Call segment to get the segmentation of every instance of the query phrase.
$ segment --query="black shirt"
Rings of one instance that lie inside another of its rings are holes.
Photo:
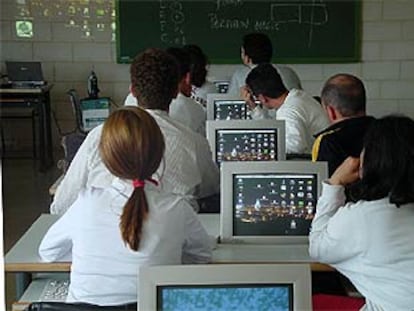
[[[330,177],[336,169],[348,156],[359,157],[363,147],[363,139],[366,131],[374,118],[369,116],[364,116],[360,117],[350,118],[333,124],[321,132],[315,135],[316,139],[312,151],[312,161],[328,161],[329,175]]]

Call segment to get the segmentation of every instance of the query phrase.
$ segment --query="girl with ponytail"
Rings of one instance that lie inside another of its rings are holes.
[[[162,191],[152,176],[157,170],[162,160],[165,146],[163,136],[156,122],[145,110],[135,107],[124,107],[112,113],[104,124],[99,149],[104,163],[110,172],[118,178],[107,188],[92,187],[83,190],[76,201],[64,215],[49,229],[40,246],[39,252],[43,260],[50,262],[72,258],[71,277],[67,302],[80,302],[103,306],[109,305],[132,304],[136,309],[138,272],[141,265],[158,265],[188,263],[207,263],[211,258],[211,249],[208,236],[189,203],[181,197]]]

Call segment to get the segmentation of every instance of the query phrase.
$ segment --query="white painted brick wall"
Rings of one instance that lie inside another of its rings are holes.
[[[380,60],[381,58],[381,50],[382,46],[380,42],[378,41],[373,41],[369,42],[363,42],[362,47],[362,59],[365,61],[376,60]]]
[[[74,62],[92,61],[95,62],[111,62],[111,58],[110,43],[78,43],[73,45],[73,58]]]
[[[362,25],[361,62],[348,64],[293,64],[289,65],[301,76],[303,88],[313,95],[318,95],[326,79],[339,72],[351,73],[360,77],[366,85],[368,97],[368,112],[376,116],[382,116],[389,113],[406,113],[414,117],[414,0],[363,0],[362,13],[363,20]],[[118,103],[122,103],[128,91],[129,79],[129,66],[124,64],[116,64],[116,44],[112,42],[110,28],[100,32],[94,31],[91,38],[84,38],[79,29],[66,26],[67,22],[58,17],[48,18],[38,18],[34,20],[35,36],[32,40],[15,38],[14,20],[16,15],[15,0],[0,0],[0,25],[1,29],[0,46],[1,68],[4,68],[3,60],[42,60],[45,77],[55,85],[52,91],[52,106],[65,124],[69,125],[72,117],[67,108],[68,102],[65,92],[71,88],[77,89],[81,96],[86,96],[87,79],[93,65],[98,76],[102,96],[110,96]],[[210,65],[209,80],[229,79],[237,66],[233,65]],[[56,131],[53,136],[58,146]]]
[[[397,61],[404,60],[414,60],[414,40],[412,41],[387,41],[383,42],[382,57],[383,60],[393,60]]]
[[[399,62],[368,62],[362,64],[362,75],[365,79],[376,80],[378,79],[383,80],[395,80],[399,78],[400,74],[400,66]]]
[[[401,63],[401,79],[404,80],[412,80],[414,83],[414,61],[404,61],[402,62]],[[413,104],[414,106],[414,103]]]
[[[384,81],[386,82],[381,82],[381,97],[385,99],[397,99],[395,100],[404,99],[413,99],[414,97],[414,86],[413,81]]]
[[[408,0],[385,0],[384,3],[383,10],[383,14],[384,20],[412,20],[414,16],[414,1]]]
[[[1,44],[2,54],[2,61],[8,60],[10,61],[31,60],[33,57],[33,44],[30,42],[24,42],[10,41],[5,44]]]
[[[35,42],[33,50],[33,58],[40,61],[66,61],[68,62],[73,60],[72,48],[72,44],[68,43],[58,43],[50,42],[52,43]]]
[[[414,40],[414,21],[408,21],[402,23],[402,36],[404,40]]]
[[[381,1],[373,0],[367,0],[363,2],[362,10],[363,20],[366,21],[371,21],[380,20],[382,15],[382,5]]]
[[[390,40],[394,41],[396,40],[400,40],[402,36],[402,23],[393,21],[389,22],[376,21],[374,22],[365,22],[362,33],[363,33],[363,41],[385,41]]]

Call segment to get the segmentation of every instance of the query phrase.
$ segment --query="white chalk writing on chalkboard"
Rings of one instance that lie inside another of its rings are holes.
[[[183,10],[183,6],[181,1],[173,0],[175,1],[160,0],[159,3],[160,36],[161,42],[172,45],[175,44],[183,45],[186,44],[186,38],[184,29],[185,15]]]
[[[243,0],[217,0],[216,3],[216,9],[217,11],[223,8],[231,6],[235,7],[237,6],[241,6],[243,4]]]
[[[314,0],[312,3],[300,4],[279,3],[270,5],[271,19],[279,24],[293,23],[304,24],[309,24],[308,48],[311,46],[313,34],[314,26],[320,26],[326,24],[328,21],[328,13],[326,5],[323,1],[318,1]]]
[[[216,0],[216,12],[212,12],[207,15],[210,23],[210,29],[215,30],[225,29],[228,30],[239,30],[270,31],[278,31],[282,25],[292,23],[309,26],[308,37],[308,48],[312,43],[314,28],[316,26],[321,26],[327,24],[328,20],[328,12],[327,7],[323,0],[313,0],[313,2],[304,3],[278,2],[269,4],[269,17],[264,19],[253,19],[248,17],[244,18],[230,18],[219,15],[230,7],[243,7],[243,0]]]

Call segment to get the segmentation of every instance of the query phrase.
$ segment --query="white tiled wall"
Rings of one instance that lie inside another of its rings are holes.
[[[14,28],[14,21],[16,14],[15,6],[16,0],[0,0],[1,21],[0,48],[1,69],[4,70],[4,60],[41,60],[46,80],[55,85],[52,91],[52,106],[62,127],[70,127],[72,117],[68,99],[64,92],[71,88],[76,88],[81,96],[85,96],[87,79],[92,66],[97,73],[102,96],[109,96],[121,104],[128,91],[129,78],[128,65],[116,63],[116,46],[111,40],[111,32],[108,27],[103,31],[94,33],[93,39],[82,37],[79,29],[67,27],[61,16],[34,19],[34,39],[17,38]],[[344,64],[290,64],[301,77],[304,88],[313,95],[319,94],[323,83],[330,76],[339,72],[349,72],[362,78],[366,85],[368,94],[368,112],[376,116],[380,116],[391,113],[405,113],[414,118],[414,0],[363,0],[362,60],[360,63]],[[237,66],[231,65],[210,65],[210,75],[211,79],[228,79]],[[58,132],[54,129],[55,143],[58,147]]]

